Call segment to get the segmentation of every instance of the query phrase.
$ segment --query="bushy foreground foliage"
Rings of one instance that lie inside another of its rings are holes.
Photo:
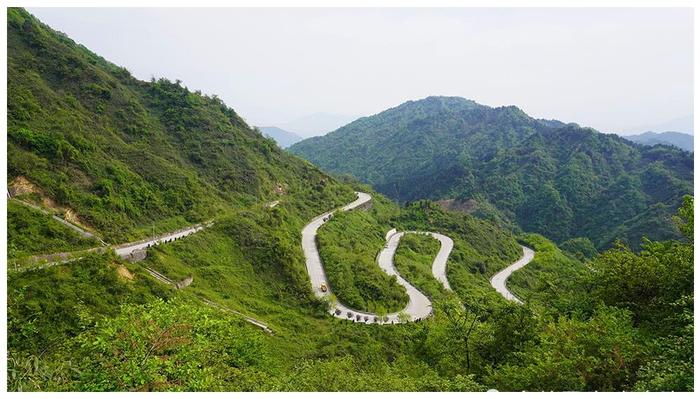
[[[529,233],[518,238],[538,252],[533,263],[514,274],[508,286],[527,301],[523,306],[507,302],[490,287],[488,278],[521,255],[513,235],[490,222],[448,212],[425,200],[400,208],[376,194],[372,210],[340,214],[321,229],[321,249],[332,281],[335,273],[346,273],[351,282],[338,293],[376,309],[398,306],[401,291],[384,279],[373,262],[388,229],[436,231],[452,237],[456,244],[448,262],[448,277],[455,293],[446,292],[426,274],[436,244],[422,236],[406,237],[397,254],[397,266],[433,300],[434,316],[420,322],[389,326],[367,325],[332,318],[310,291],[300,244],[300,228],[314,216],[352,200],[359,186],[331,178],[309,164],[280,151],[221,102],[165,80],[142,82],[16,8],[8,10],[8,168],[11,181],[22,176],[34,184],[42,195],[73,211],[114,242],[214,217],[213,227],[179,241],[151,248],[144,263],[125,264],[110,253],[88,255],[72,263],[8,275],[8,381],[10,390],[169,390],[476,390],[693,390],[693,201],[687,197],[677,217],[678,240],[644,242],[640,251],[621,244],[596,256],[586,240],[572,240],[561,250],[544,236]],[[79,248],[85,243],[33,212],[11,208],[10,240],[16,253]],[[638,207],[637,184],[651,182],[645,194],[661,204],[658,178],[674,190],[684,187],[657,167],[651,180],[626,177],[592,204],[608,199],[620,213],[609,224],[640,232],[646,213],[626,219]],[[540,160],[528,173],[539,178],[550,174],[545,153],[481,153],[503,159],[531,156]],[[561,226],[550,225],[552,216],[569,217],[561,191],[559,213],[533,209],[536,224],[563,236]],[[161,284],[144,271],[147,266],[176,279],[193,276],[192,285],[180,291]],[[210,308],[200,298],[265,321],[275,333],[271,336],[233,313]],[[643,155],[682,168],[686,159],[659,149]],[[502,138],[515,138],[522,116],[513,108],[498,113],[514,125]],[[546,205],[558,197],[554,189],[544,189],[534,198]],[[493,184],[518,193],[518,179],[512,176]],[[652,218],[660,232],[677,229],[667,217]],[[664,216],[669,211],[661,205],[653,215]],[[579,140],[579,131],[572,129],[570,140]],[[281,201],[273,209],[266,203],[273,199]]]
[[[9,296],[9,381],[11,390],[486,390],[668,390],[685,391],[693,389],[693,359],[692,264],[692,229],[687,216],[693,200],[688,199],[681,213],[681,230],[691,235],[684,241],[650,242],[638,254],[622,246],[606,251],[589,263],[586,274],[556,273],[558,265],[564,270],[575,265],[558,262],[569,258],[537,234],[527,238],[527,244],[540,249],[543,256],[537,260],[551,286],[563,287],[551,293],[547,285],[535,284],[519,287],[529,301],[521,306],[490,296],[467,295],[464,288],[457,288],[456,297],[429,287],[421,276],[429,266],[415,263],[426,256],[412,250],[435,247],[425,236],[407,236],[398,259],[401,269],[414,269],[415,283],[427,289],[434,301],[435,315],[419,323],[391,326],[363,325],[331,318],[322,311],[308,311],[309,304],[269,294],[258,282],[264,275],[241,273],[236,279],[252,284],[244,305],[258,307],[257,316],[266,318],[276,332],[273,337],[237,318],[204,306],[194,295],[204,294],[235,308],[243,302],[230,297],[231,282],[200,272],[201,285],[176,293],[162,288],[136,267],[132,281],[122,279],[109,255],[98,255],[74,265],[11,276]],[[236,263],[258,259],[240,243],[223,245],[226,226],[197,242],[194,236],[158,250],[160,263],[185,258],[192,252],[210,253],[204,242],[215,242],[223,256],[240,256]],[[635,273],[646,277],[649,282],[625,282]],[[644,274],[652,264],[657,275]],[[574,278],[574,284],[562,286],[562,281]],[[580,284],[584,290],[570,288]]]

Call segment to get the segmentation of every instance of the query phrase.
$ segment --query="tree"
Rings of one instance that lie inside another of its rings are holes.
[[[517,391],[526,390],[535,391],[614,391],[630,389],[634,381],[636,371],[640,365],[642,349],[637,332],[633,327],[629,311],[608,307],[600,307],[590,320],[584,321],[563,317],[546,325],[535,341],[516,355],[517,361],[503,365],[489,377],[489,381],[500,390]]]
[[[399,322],[402,323],[410,322],[412,320],[410,315],[405,312],[401,311],[398,315],[397,317]]]
[[[627,308],[632,311],[636,323],[649,322],[657,328],[665,329],[670,326],[662,322],[672,309],[674,302],[687,295],[693,295],[693,243],[692,239],[693,227],[693,197],[686,197],[676,219],[679,228],[687,238],[688,242],[674,241],[654,242],[645,240],[639,253],[635,253],[621,243],[617,243],[615,247],[603,253],[590,263],[592,271],[592,296],[608,305]]]
[[[467,373],[471,371],[472,361],[470,343],[470,339],[478,322],[486,317],[487,306],[479,300],[475,300],[462,304],[455,300],[452,300],[441,303],[439,306],[444,313],[448,321],[448,328],[456,339],[458,344],[465,349]]]
[[[652,358],[640,368],[638,375],[639,379],[634,387],[636,391],[694,391],[693,369],[694,363],[693,349],[694,345],[693,326],[693,295],[682,297],[676,304],[677,312],[670,315],[673,324],[679,324],[683,326],[674,334],[654,339],[650,346]]]
[[[679,229],[686,239],[693,241],[694,233],[694,197],[687,195],[683,199],[683,203],[677,214],[674,219]]]

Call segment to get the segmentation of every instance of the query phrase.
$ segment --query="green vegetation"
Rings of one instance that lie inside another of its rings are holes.
[[[120,303],[143,302],[157,297],[166,298],[170,296],[167,291],[156,283],[148,280],[141,284],[134,284],[117,274],[116,269],[121,266],[113,259],[106,255],[91,255],[70,264],[55,266],[41,270],[12,274],[8,277],[8,345],[10,352],[33,353],[56,350],[65,339],[76,335],[87,326],[94,324],[99,317],[113,316],[119,312]],[[129,266],[127,270],[133,275],[143,275],[139,268]]]
[[[687,196],[676,220],[685,239],[659,242],[646,241],[637,254],[621,243],[597,257],[588,264],[589,272],[570,285],[579,284],[581,289],[567,293],[578,304],[566,312],[556,307],[542,307],[550,316],[545,315],[542,320],[548,320],[538,338],[528,345],[518,354],[514,363],[500,367],[494,374],[491,381],[512,390],[530,389],[539,390],[619,390],[688,391],[693,389],[693,199]],[[569,312],[570,317],[556,316]]]
[[[284,372],[288,366],[279,364],[282,358],[275,354],[272,338],[262,335],[235,318],[191,302],[178,299],[167,303],[157,300],[145,305],[129,305],[124,307],[118,315],[79,335],[68,344],[70,361],[58,357],[34,359],[35,364],[25,363],[15,358],[10,359],[10,374],[21,376],[21,380],[13,379],[11,388],[51,390],[182,391],[256,390],[347,391],[386,390],[399,391],[432,390],[451,391],[483,391],[484,387],[474,381],[472,377],[458,376],[452,378],[441,376],[425,364],[405,358],[399,358],[392,362],[376,359],[370,367],[352,356],[343,356],[328,360],[321,359],[304,361]]]
[[[540,391],[618,391],[631,389],[630,381],[634,379],[635,372],[638,368],[641,358],[639,339],[633,327],[628,313],[619,309],[602,307],[598,309],[594,315],[585,321],[574,319],[562,318],[544,325],[535,342],[528,343],[518,355],[519,359],[512,365],[503,366],[491,377],[491,381],[507,391],[531,390]]]
[[[59,205],[74,210],[81,219],[101,233],[108,242],[120,242],[210,219],[224,210],[288,196],[302,197],[313,201],[303,201],[308,218],[353,197],[352,193],[308,164],[280,150],[275,143],[250,127],[218,98],[205,96],[165,79],[143,82],[41,23],[22,9],[8,9],[8,115],[8,177],[10,182],[21,176],[37,186]]]
[[[590,269],[577,259],[570,256],[560,250],[553,242],[538,234],[528,234],[521,237],[523,244],[535,250],[535,258],[525,267],[514,272],[506,282],[509,290],[524,301],[530,303],[538,303],[548,308],[555,308],[566,314],[582,305],[581,301],[588,302],[585,293],[586,286],[581,284],[590,273]]]
[[[325,313],[323,304],[309,299],[308,288],[295,289],[294,271],[304,268],[298,243],[302,223],[282,205],[272,209],[261,206],[238,214],[220,218],[212,228],[167,245],[151,248],[146,262],[128,267],[135,276],[131,281],[123,280],[116,272],[113,259],[106,255],[94,255],[87,261],[11,276],[12,284],[23,289],[11,289],[11,326],[38,330],[57,341],[48,351],[31,350],[24,345],[34,342],[39,349],[47,339],[11,330],[10,334],[27,337],[22,341],[10,341],[10,389],[35,390],[321,390],[332,389],[355,390],[482,390],[486,388],[454,366],[449,374],[438,372],[427,358],[415,355],[412,342],[422,333],[411,324],[388,329],[383,326],[360,326],[330,318]],[[26,297],[21,292],[52,294],[55,284],[49,283],[69,272],[74,282],[62,286],[66,293],[75,292],[77,296],[52,297],[52,303],[60,305],[38,313],[26,304]],[[254,327],[208,309],[195,300],[198,295],[265,321],[276,333],[270,337]],[[143,270],[143,266],[155,268],[174,279],[194,275],[194,282],[186,290],[172,291],[151,279]],[[375,214],[380,220],[396,209],[380,199],[371,212],[355,211],[346,214]],[[64,319],[69,326],[55,331],[50,326],[54,317]],[[294,243],[286,247],[284,233],[295,231]],[[114,295],[95,293],[95,289],[118,290]],[[101,304],[86,303],[84,295],[97,298]],[[191,371],[183,375],[176,369],[178,364]],[[141,296],[126,296],[130,292],[141,292]],[[176,298],[163,303],[156,298]],[[302,274],[303,285],[307,285],[306,275]]]
[[[453,239],[454,246],[447,263],[447,276],[451,286],[462,301],[503,301],[502,297],[493,290],[489,282],[490,277],[519,258],[522,251],[511,234],[489,222],[461,213],[444,211],[437,205],[429,201],[418,201],[409,204],[402,212],[395,224],[400,231],[432,231],[446,235]]]
[[[510,287],[528,302],[523,305],[510,304],[489,286],[489,277],[521,256],[516,237],[497,221],[446,211],[431,201],[415,201],[401,208],[373,192],[372,209],[339,213],[320,230],[321,250],[332,282],[343,272],[352,283],[340,290],[374,308],[391,306],[392,285],[373,262],[388,229],[435,231],[455,240],[447,271],[454,294],[449,294],[427,275],[437,243],[420,235],[405,235],[396,258],[398,268],[433,299],[434,315],[420,322],[397,325],[367,325],[333,318],[311,292],[300,243],[302,227],[313,217],[353,200],[353,190],[371,191],[346,179],[338,182],[306,162],[280,151],[214,97],[205,97],[167,81],[142,82],[39,22],[21,9],[8,9],[8,129],[9,182],[23,176],[59,206],[70,209],[113,242],[214,217],[214,226],[177,241],[148,249],[148,259],[136,264],[123,263],[112,253],[88,254],[81,260],[36,270],[9,273],[7,286],[8,389],[12,391],[219,391],[414,390],[439,391],[532,390],[693,390],[693,200],[687,196],[676,218],[653,218],[657,228],[679,238],[665,241],[645,241],[638,252],[621,243],[597,255],[586,240],[573,239],[561,249],[540,234],[524,234],[518,239],[538,251],[534,262],[511,276]],[[9,205],[9,241],[15,254],[84,248],[81,241],[43,215]],[[207,306],[201,298],[264,321],[275,332],[272,336],[236,315]],[[193,284],[179,291],[152,278],[144,268],[152,268],[175,280],[193,276]],[[515,135],[521,114],[512,109],[505,114],[514,124],[509,134]],[[633,217],[624,223],[638,233],[645,220]],[[666,215],[671,204],[653,208],[656,216]],[[669,162],[676,158],[662,151],[655,154]],[[274,209],[265,205],[270,199],[281,201]]]
[[[593,243],[587,238],[583,237],[576,238],[570,239],[560,244],[559,247],[564,251],[581,261],[589,260],[599,253],[598,252],[595,247]]]
[[[401,210],[375,195],[372,209],[367,212],[358,211],[338,213],[318,231],[319,250],[332,288],[340,301],[354,308],[382,313],[402,310],[408,299],[403,288],[381,271],[376,262],[376,257],[385,244],[385,235],[392,227],[402,231],[434,231],[450,236],[454,241],[455,245],[448,261],[448,278],[461,298],[488,298],[499,301],[499,297],[490,286],[488,279],[492,274],[518,259],[520,249],[512,235],[493,224],[464,214],[444,211],[437,205],[428,201],[418,201]],[[418,258],[408,258],[406,265],[409,272],[406,276],[415,277],[419,280],[408,279],[429,294],[434,292],[430,287],[440,283],[415,270],[419,274],[413,275],[414,268],[418,267]],[[429,269],[432,264],[430,253],[421,253],[420,259]]]
[[[7,223],[8,233],[8,259],[15,259],[37,254],[46,254],[90,248],[100,245],[96,240],[83,237],[68,227],[55,220],[50,216],[12,201],[8,201]]]
[[[494,221],[504,219],[517,223],[523,231],[539,233],[559,243],[575,237],[587,237],[599,249],[609,248],[617,238],[638,249],[644,236],[656,240],[680,237],[667,221],[680,205],[682,195],[692,193],[693,155],[676,148],[664,146],[649,147],[635,144],[617,136],[604,134],[572,124],[533,119],[515,106],[492,108],[457,97],[429,97],[419,101],[411,101],[373,116],[359,119],[325,136],[307,139],[291,146],[289,150],[334,173],[351,174],[396,200],[439,199],[476,200],[471,209]]]
[[[595,272],[581,276],[555,270],[581,264],[563,254],[550,241],[533,234],[523,240],[543,254],[532,265],[581,286],[581,290],[558,290],[560,306],[551,306],[546,284],[533,284],[526,305],[518,306],[499,299],[498,295],[473,295],[487,278],[468,270],[455,274],[459,264],[450,262],[449,277],[462,302],[434,293],[435,315],[424,322],[393,326],[359,325],[327,317],[322,303],[308,301],[309,295],[295,300],[292,280],[262,270],[280,257],[260,258],[272,248],[257,249],[261,243],[275,242],[270,235],[295,219],[283,216],[276,230],[256,219],[260,226],[243,239],[227,220],[240,221],[244,215],[235,215],[211,229],[153,250],[145,264],[129,266],[131,280],[117,274],[118,263],[108,255],[96,255],[73,264],[11,275],[8,301],[10,390],[483,390],[492,387],[502,390],[555,390],[692,389],[692,301],[692,241],[649,242],[638,255],[623,246],[603,253],[590,264]],[[199,295],[263,319],[275,330],[273,337],[239,319],[211,309],[195,300]],[[168,290],[142,271],[141,266],[155,267],[169,273],[195,276],[195,283],[183,291]],[[421,251],[427,246],[432,253],[436,248],[422,235],[407,235],[397,261],[402,269],[426,256]],[[451,216],[471,220],[469,216],[446,213],[428,202],[416,204],[403,220],[411,221],[424,206],[435,219],[449,220]],[[681,230],[692,237],[692,201],[680,212]],[[303,268],[298,248],[280,246],[298,266]],[[272,218],[273,209],[260,207],[247,217]],[[466,291],[459,278],[470,278],[478,282]],[[456,248],[467,246],[464,236],[454,243]],[[642,287],[630,277],[649,281]],[[428,265],[414,265],[421,275]],[[454,229],[466,229],[465,224],[455,222]],[[548,276],[544,271],[531,277]]]
[[[157,300],[145,305],[125,305],[114,318],[105,319],[91,329],[86,329],[66,344],[70,358],[55,357],[36,359],[36,366],[30,366],[14,358],[10,359],[9,370],[15,389],[115,391],[136,390],[215,390],[234,387],[240,391],[259,388],[269,366],[261,336],[245,326],[242,321],[199,305],[178,299],[167,303]]]
[[[444,289],[441,283],[434,278],[431,268],[434,259],[438,252],[440,247],[440,242],[430,236],[421,234],[404,234],[400,241],[394,257],[394,265],[402,276],[417,288],[433,299],[439,298],[445,295]]]
[[[396,282],[396,278],[387,276],[379,267],[376,260],[378,254],[385,244],[385,233],[391,229],[386,217],[398,212],[398,208],[387,201],[375,198],[369,211],[337,212],[330,221],[320,228],[317,240],[320,254],[329,280],[329,284],[338,300],[352,308],[383,314],[401,311],[409,301],[404,288]]]
[[[306,308],[310,314],[322,314],[319,303],[310,295],[310,286],[300,245],[302,222],[297,216],[287,212],[283,204],[271,209],[262,207],[221,217],[211,228],[170,244],[152,248],[142,265],[158,271],[176,280],[192,276],[194,280],[185,292],[209,299],[233,309],[265,320],[278,330],[275,320],[279,316],[281,325],[288,322],[288,307]]]

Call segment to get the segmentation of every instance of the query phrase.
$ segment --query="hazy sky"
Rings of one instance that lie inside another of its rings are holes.
[[[188,88],[217,95],[253,125],[275,125],[316,112],[368,116],[406,101],[433,95],[458,95],[490,106],[517,105],[532,116],[574,122],[608,132],[634,132],[693,114],[693,18],[691,9],[282,9],[193,9],[29,8],[31,12],[46,23],[113,62],[126,67],[138,78],[163,77],[182,80]]]

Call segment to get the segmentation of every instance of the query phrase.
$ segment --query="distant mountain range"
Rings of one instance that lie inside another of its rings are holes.
[[[573,125],[533,119],[515,107],[489,108],[464,99],[436,97],[409,103],[350,124],[325,137],[307,140],[292,147],[315,161],[341,171],[349,171],[398,198],[453,198],[439,203],[418,200],[404,207],[347,178],[336,179],[279,147],[215,95],[203,95],[165,78],[143,81],[32,17],[26,10],[10,7],[7,12],[7,184],[12,193],[6,212],[7,391],[621,391],[693,391],[693,203],[688,199],[677,220],[686,240],[650,244],[639,254],[620,247],[598,255],[587,239],[567,240],[559,248],[542,235],[512,235],[515,220],[526,230],[550,233],[558,240],[576,234],[600,239],[674,235],[674,221],[669,216],[682,194],[692,191],[692,154],[669,146],[648,147]],[[536,258],[510,276],[507,288],[525,304],[509,304],[490,281],[500,271],[522,266],[531,250]],[[115,245],[146,239],[140,262],[122,260]],[[428,298],[426,319],[412,319],[416,305],[403,288],[419,289]],[[370,209],[340,211],[340,207],[358,198],[357,189],[371,194]],[[112,245],[100,246],[71,227],[74,221]],[[439,241],[410,231],[434,231],[447,236]],[[195,225],[208,221],[194,235],[182,236]],[[356,310],[379,313],[371,319]],[[433,262],[443,271],[432,274]],[[179,286],[184,277],[193,285]]]
[[[687,115],[663,122],[639,126],[635,128],[628,128],[620,133],[627,135],[630,134],[636,134],[639,132],[679,132],[687,134],[692,134],[694,130],[694,118],[692,114],[691,115]]]
[[[303,137],[293,132],[288,131],[277,127],[271,126],[264,127],[258,127],[262,133],[266,136],[271,138],[275,140],[281,148],[286,148],[297,142],[298,142],[304,139]]]
[[[322,112],[318,112],[283,123],[276,123],[275,125],[283,129],[294,132],[306,138],[322,135],[337,129],[357,119],[357,116],[350,115],[336,114]]]
[[[534,119],[515,106],[489,107],[460,97],[429,97],[418,101],[410,101],[372,116],[361,118],[325,136],[311,138],[295,144],[289,150],[334,173],[351,174],[396,200],[409,201],[425,198],[434,199],[476,200],[482,209],[497,209],[506,220],[514,221],[525,231],[541,233],[560,242],[578,236],[588,237],[599,247],[606,247],[619,237],[636,246],[643,236],[658,239],[678,235],[667,221],[680,204],[682,196],[693,192],[693,155],[668,146],[638,146],[618,136],[553,120]]]
[[[623,136],[624,138],[637,143],[647,145],[663,144],[677,147],[690,152],[694,152],[694,137],[688,134],[677,132],[671,132],[671,131],[659,133],[649,131],[644,133],[636,135]]]

